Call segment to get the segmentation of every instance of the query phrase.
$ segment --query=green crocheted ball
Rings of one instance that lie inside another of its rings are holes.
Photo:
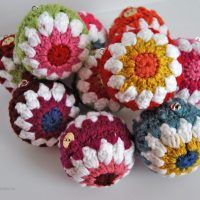
[[[86,58],[89,53],[90,47],[90,43],[88,37],[88,31],[84,23],[76,12],[65,7],[60,5],[54,4],[48,4],[46,5],[42,5],[38,7],[33,8],[25,17],[19,26],[18,31],[16,35],[16,50],[17,54],[23,65],[27,70],[39,78],[44,78],[52,80],[61,79],[65,78],[71,75],[71,73],[79,70]]]

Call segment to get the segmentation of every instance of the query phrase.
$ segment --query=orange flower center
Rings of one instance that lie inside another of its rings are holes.
[[[135,71],[136,75],[142,78],[147,78],[151,77],[155,75],[158,67],[159,65],[158,59],[157,58],[154,54],[150,53],[142,53],[144,54],[139,54],[135,59],[135,65],[136,63]]]

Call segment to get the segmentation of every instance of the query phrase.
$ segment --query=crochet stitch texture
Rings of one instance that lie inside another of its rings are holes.
[[[79,112],[79,108],[75,107],[75,99],[74,95],[70,93],[69,89],[65,88],[65,87],[62,83],[46,81],[41,81],[35,80],[26,85],[22,86],[15,90],[14,94],[9,107],[10,121],[14,131],[21,139],[35,146],[47,146],[51,147],[57,144],[60,134],[65,130],[66,126],[72,119],[76,117]]]
[[[79,14],[81,18],[84,22],[85,23],[87,28],[89,32],[89,39],[91,43],[92,49],[92,50],[104,48],[107,42],[107,32],[105,28],[101,22],[91,13],[85,12],[79,12]]]
[[[124,123],[118,118],[108,113],[104,112],[90,112],[85,115],[81,115],[69,124],[67,128],[62,135],[60,141],[60,145],[61,161],[66,173],[71,177],[77,182],[84,186],[101,187],[113,185],[129,173],[134,163],[133,155],[134,147],[130,139],[129,131]]]
[[[84,23],[76,12],[69,9],[63,6],[55,5],[43,5],[29,12],[23,20],[20,25],[16,37],[16,51],[22,63],[25,68],[36,76],[40,78],[44,78],[52,80],[61,79],[69,77],[72,72],[78,71],[81,67],[83,63],[89,52],[90,46],[90,42],[88,38],[88,31]]]
[[[10,92],[13,92],[14,88],[15,90],[17,86],[17,84],[19,84],[22,78],[22,75],[23,71],[20,66],[17,66],[20,64],[15,54],[14,48],[15,44],[14,46],[15,35],[8,35],[10,36],[5,36],[0,42],[0,84],[4,87]]]
[[[76,86],[83,104],[87,105],[98,111],[102,111],[103,110],[108,109],[114,112],[118,111],[120,109],[120,105],[109,97],[106,91],[106,89],[102,81],[100,70],[100,60],[103,54],[104,50],[105,49],[99,49],[94,52],[95,55],[90,55],[84,64],[84,65],[79,71],[77,75]]]
[[[109,95],[114,99],[133,110],[143,109],[147,109],[158,106],[169,99],[177,89],[182,72],[182,66],[178,60],[180,53],[177,47],[173,43],[170,38],[151,29],[144,28],[146,29],[140,29],[133,32],[126,32],[115,38],[114,42],[108,46],[101,60],[101,76]]]
[[[194,39],[189,39],[191,40],[181,38],[181,39],[176,40],[176,43],[181,53],[180,60],[182,64],[183,68],[183,80],[179,87],[179,89],[176,94],[176,97],[179,97],[187,101],[192,104],[197,106],[200,107],[200,42]]]
[[[114,37],[122,34],[125,32],[137,29],[150,28],[151,28],[161,33],[166,35],[169,34],[168,28],[165,24],[163,20],[157,13],[155,10],[149,10],[143,7],[137,7],[139,8],[131,7],[126,7],[114,21],[113,25],[110,27],[109,32],[109,41],[112,42]]]
[[[196,107],[191,104],[187,103],[183,100],[177,98],[165,103],[161,106],[152,110],[148,110],[143,112],[140,117],[140,120],[134,122],[133,128],[135,136],[136,147],[145,163],[150,169],[165,176],[169,176],[173,177],[181,175],[184,175],[196,170],[200,165],[200,144],[199,140],[200,126],[200,110]]]

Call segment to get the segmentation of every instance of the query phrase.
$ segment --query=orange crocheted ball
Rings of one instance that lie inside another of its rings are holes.
[[[109,42],[112,42],[113,38],[113,36],[116,36],[121,34],[124,32],[131,30],[145,28],[152,28],[157,31],[165,34],[169,34],[168,29],[163,20],[162,17],[159,16],[156,11],[152,10],[149,10],[143,7],[137,7],[139,8],[132,7],[128,7],[122,11],[119,16],[115,20],[109,31]]]

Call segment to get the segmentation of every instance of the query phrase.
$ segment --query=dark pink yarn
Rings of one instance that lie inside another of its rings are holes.
[[[91,119],[86,119],[82,124],[82,128],[77,128],[73,122],[66,130],[65,133],[61,136],[60,140],[61,146],[60,144],[61,161],[64,168],[69,168],[73,167],[70,157],[74,157],[72,158],[76,160],[81,160],[83,159],[83,155],[82,148],[86,146],[87,146],[98,151],[100,147],[101,139],[105,138],[109,143],[113,144],[113,145],[117,143],[119,136],[124,143],[125,150],[130,148],[132,144],[130,138],[129,132],[126,126],[126,125],[123,124],[119,118],[115,117],[113,121],[109,121],[109,119],[105,116],[99,116],[97,121],[95,123],[90,120]],[[73,132],[75,139],[69,145],[67,149],[66,150],[62,144],[65,136],[68,132]]]
[[[192,52],[181,52],[181,62],[183,66],[183,81],[180,87],[180,89],[184,89],[185,88],[189,89],[190,94],[194,92],[196,90],[200,90],[200,54],[194,50],[190,51]]]

